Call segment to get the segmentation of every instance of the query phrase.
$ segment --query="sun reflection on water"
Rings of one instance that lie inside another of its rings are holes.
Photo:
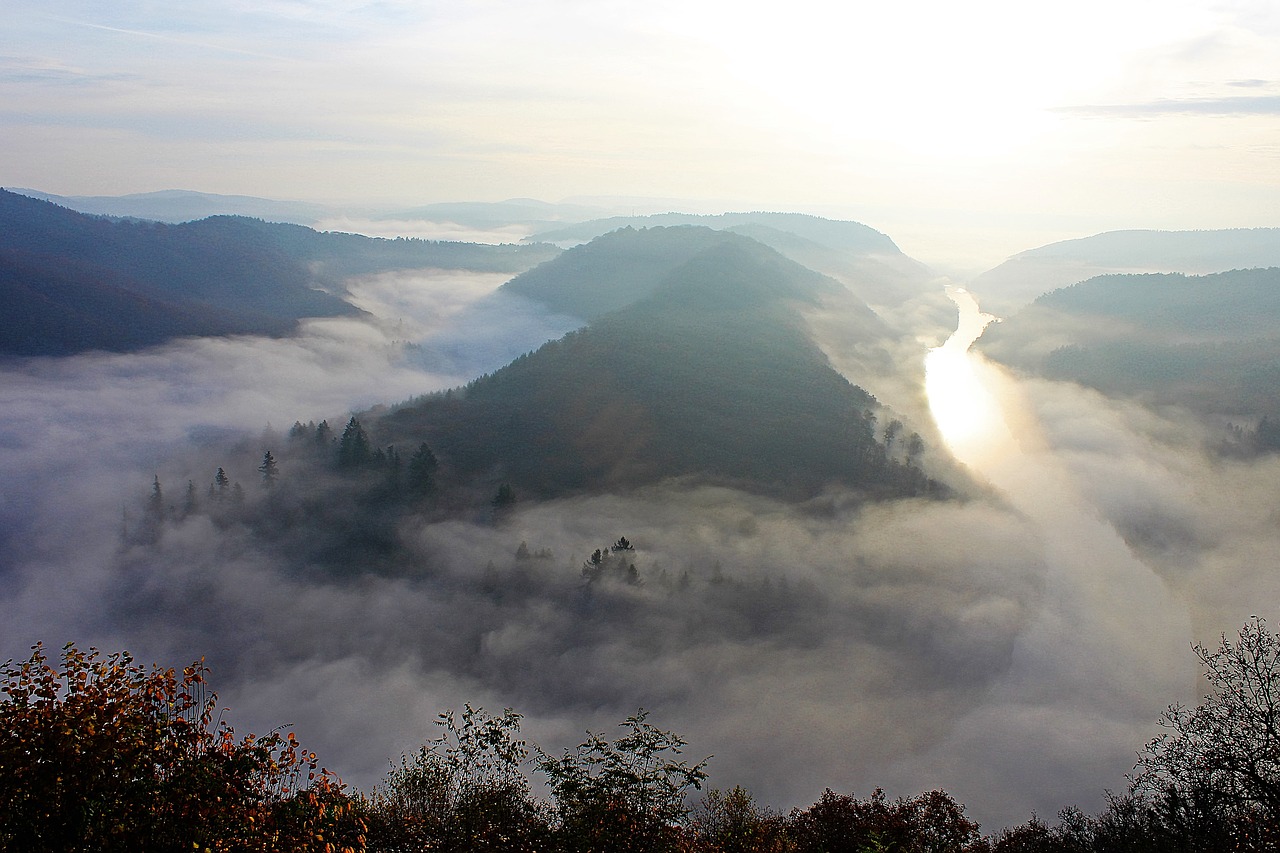
[[[926,391],[932,416],[946,444],[956,458],[968,465],[979,467],[993,456],[1008,449],[1013,440],[1003,417],[1001,405],[991,392],[982,374],[984,366],[980,356],[969,352],[970,347],[986,326],[996,318],[979,310],[976,300],[962,288],[948,288],[948,294],[959,308],[959,320],[956,332],[941,346],[931,350],[925,359]]]

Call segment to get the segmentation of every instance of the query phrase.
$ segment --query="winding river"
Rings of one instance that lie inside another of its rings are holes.
[[[1186,608],[1148,565],[1138,559],[1081,489],[1071,456],[1046,441],[1042,418],[1065,417],[1088,422],[1092,412],[1075,404],[1090,398],[1050,382],[1017,378],[970,349],[994,317],[982,312],[974,295],[961,288],[948,288],[960,314],[956,333],[926,356],[926,389],[932,415],[952,455],[997,492],[999,499],[1033,528],[1042,548],[1037,599],[1028,610],[1008,668],[985,704],[959,719],[947,738],[927,755],[914,757],[915,770],[957,755],[968,756],[963,774],[970,790],[987,780],[993,790],[1009,778],[1043,778],[1046,769],[1080,777],[1081,806],[1100,798],[1100,786],[1120,787],[1164,706],[1183,697],[1195,676],[1187,645],[1191,633]],[[1046,808],[1028,793],[1028,807]]]

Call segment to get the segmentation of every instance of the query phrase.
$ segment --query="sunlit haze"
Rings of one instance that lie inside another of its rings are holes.
[[[908,254],[951,269],[977,271],[1031,245],[1117,228],[1204,228],[1274,225],[1280,180],[1275,143],[1280,97],[1280,12],[1266,0],[1080,2],[1065,7],[985,0],[975,3],[828,4],[547,2],[409,3],[276,2],[263,4],[3,3],[7,41],[0,62],[0,182],[67,195],[120,194],[173,188],[309,200],[379,201],[405,205],[437,201],[594,196],[686,198],[689,209],[786,209],[857,219],[892,235]]]
[[[555,754],[643,709],[712,763],[712,788],[740,786],[782,816],[831,792],[952,792],[988,833],[1073,806],[1103,810],[1172,703],[1194,708],[1204,689],[1191,643],[1213,644],[1280,600],[1280,3],[1270,0],[903,1],[880,3],[571,0],[118,2],[0,3],[0,472],[0,661],[69,641],[173,666],[203,657],[239,732],[290,726],[356,791],[374,791],[402,755],[416,755],[447,708],[512,708],[526,715],[523,736]]]

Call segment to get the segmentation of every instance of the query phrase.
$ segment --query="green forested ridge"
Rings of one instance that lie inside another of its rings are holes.
[[[1106,232],[1082,238],[1052,243],[1019,253],[969,282],[969,289],[981,295],[985,309],[1000,314],[1010,313],[1032,302],[1038,296],[1100,275],[1163,272],[1208,274],[1243,268],[1260,268],[1280,265],[1280,229],[1272,228],[1181,231],[1129,230]]]
[[[1280,382],[1280,267],[1232,271],[1202,276],[1176,274],[1104,275],[1046,294],[1002,323],[990,326],[978,344],[984,353],[1004,363],[1053,378],[1076,381],[1107,393],[1128,395],[1156,403],[1184,405],[1204,413],[1259,417],[1280,415],[1280,401],[1275,390]]]
[[[817,498],[833,487],[856,500],[946,494],[946,488],[922,472],[923,441],[881,411],[875,399],[834,370],[810,337],[799,309],[840,291],[839,285],[744,237],[684,228],[679,238],[704,240],[704,248],[643,298],[460,388],[332,423],[296,423],[287,440],[266,446],[280,483],[267,494],[254,490],[245,503],[232,500],[226,484],[213,488],[201,509],[223,525],[245,525],[288,566],[319,567],[344,577],[355,572],[411,572],[412,552],[401,539],[400,519],[418,515],[500,520],[516,506],[570,496],[626,492],[675,480],[683,487],[724,486],[791,501]],[[673,228],[627,236],[663,245]],[[142,523],[129,536],[153,539],[153,531]],[[244,459],[227,459],[238,470],[247,470]],[[190,513],[177,508],[167,517],[180,519]],[[263,471],[265,457],[248,466]]]
[[[379,426],[388,442],[403,445],[423,440],[459,475],[497,477],[529,495],[547,497],[584,490],[629,487],[670,477],[692,476],[795,496],[813,494],[834,482],[880,494],[904,494],[931,488],[919,472],[890,461],[876,440],[872,397],[833,370],[808,336],[795,305],[814,304],[840,286],[745,238],[690,228],[613,233],[601,241],[668,245],[668,240],[698,241],[702,248],[659,282],[647,283],[648,295],[470,385],[458,393],[435,395],[390,414]]]
[[[648,297],[677,269],[699,253],[719,244],[742,241],[739,237],[707,228],[686,226],[637,229],[626,227],[599,237],[519,275],[503,286],[505,291],[537,300],[559,313],[591,320]]]
[[[129,287],[130,282],[91,264],[16,251],[0,251],[0,302],[6,306],[6,321],[0,328],[0,353],[19,355],[55,355],[90,350],[125,351],[159,344],[174,337],[232,334],[243,326],[222,312],[200,306],[175,304],[135,293]],[[263,331],[272,330],[271,324],[263,322]]]
[[[240,333],[287,334],[299,318],[356,315],[359,311],[343,299],[342,281],[347,276],[389,269],[439,267],[517,272],[554,255],[559,250],[546,246],[489,246],[409,240],[383,240],[345,234],[322,234],[301,226],[268,223],[241,217],[220,216],[176,225],[110,219],[77,213],[44,201],[0,190],[0,252],[5,256],[4,298],[10,311],[27,319],[34,328],[51,330],[50,337],[8,336],[6,354],[57,355],[93,348],[127,350],[178,335]],[[77,308],[77,301],[95,305],[102,312],[94,323]]]

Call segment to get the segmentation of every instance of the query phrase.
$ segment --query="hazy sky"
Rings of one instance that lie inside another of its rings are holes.
[[[173,3],[0,0],[0,183],[64,194],[114,194],[175,188],[275,197],[415,203],[531,197],[552,201],[583,195],[671,197],[705,201],[705,208],[792,209],[859,219],[890,234],[910,253],[927,260],[988,267],[1017,250],[1053,240],[1123,227],[1204,228],[1280,225],[1280,7],[1268,0],[1090,0],[1051,5],[998,0],[833,4],[808,0],[768,4],[742,0],[519,0],[342,2],[338,0]]]

